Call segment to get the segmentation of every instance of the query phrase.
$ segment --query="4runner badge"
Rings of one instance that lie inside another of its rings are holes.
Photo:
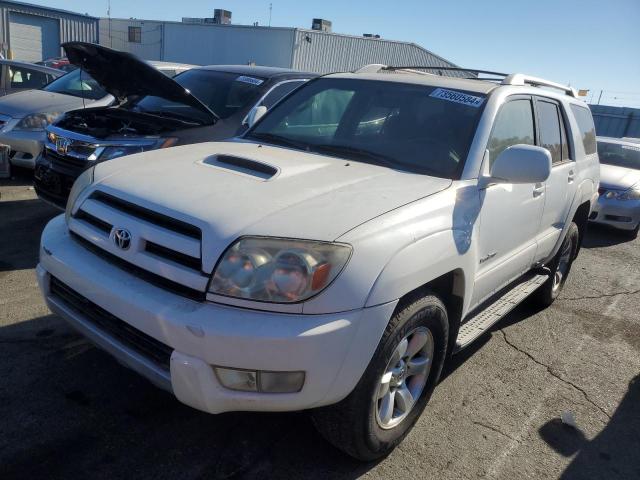
[[[130,247],[131,241],[131,235],[129,231],[123,228],[115,228],[113,236],[113,240],[116,246],[122,250],[126,250]]]

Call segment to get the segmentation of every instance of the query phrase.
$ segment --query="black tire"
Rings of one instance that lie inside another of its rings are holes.
[[[534,303],[541,307],[545,308],[551,305],[559,295],[562,290],[570,272],[571,267],[579,249],[580,236],[578,227],[573,221],[569,227],[559,251],[548,266],[551,272],[548,280],[540,287],[536,291],[531,297]],[[561,266],[561,258],[568,247],[569,251],[569,261],[559,283],[556,279],[556,275]]]
[[[368,461],[387,455],[404,439],[424,409],[439,379],[446,355],[448,332],[448,322],[446,308],[437,296],[430,294],[415,299],[398,308],[391,319],[365,372],[353,391],[342,401],[334,405],[317,409],[312,412],[312,418],[316,427],[322,436],[336,447],[359,460]],[[426,383],[406,417],[395,426],[385,429],[381,428],[378,419],[378,393],[381,378],[400,342],[419,327],[428,329],[432,336],[434,348],[431,364]]]

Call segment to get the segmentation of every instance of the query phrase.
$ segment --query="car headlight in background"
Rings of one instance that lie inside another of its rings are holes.
[[[215,269],[210,284],[209,293],[257,301],[276,303],[293,303],[305,300],[315,295],[327,287],[337,276],[345,266],[351,254],[350,245],[314,241],[263,237],[244,237],[235,242],[225,253]]]
[[[65,211],[65,217],[67,224],[73,212],[74,206],[78,198],[83,191],[93,183],[94,177],[94,167],[91,167],[80,174],[80,175],[75,181],[71,189],[68,199]]]
[[[100,153],[96,152],[96,158],[90,158],[88,160],[93,160],[97,159],[103,161],[114,159],[124,156],[151,150],[166,148],[173,146],[177,143],[178,139],[174,137],[164,138],[158,139],[154,144],[140,145],[118,146],[105,146]]]
[[[14,128],[14,130],[41,131],[45,129],[49,124],[53,123],[61,117],[63,113],[61,112],[50,112],[48,113],[39,113],[27,115],[18,122]]]
[[[633,200],[640,200],[640,188],[636,187],[633,187],[629,189],[624,191],[609,190],[603,195],[607,199],[612,199],[624,201]]]

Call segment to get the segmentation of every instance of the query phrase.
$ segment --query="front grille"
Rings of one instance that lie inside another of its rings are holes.
[[[150,241],[147,241],[145,245],[145,250],[150,253],[159,257],[166,259],[195,270],[200,270],[201,266],[201,260],[186,254],[181,253]]]
[[[167,216],[113,196],[101,191],[96,191],[91,194],[90,198],[98,201],[130,215],[154,224],[197,240],[201,240],[201,230],[194,226],[171,217]]]
[[[80,314],[88,321],[130,349],[135,351],[165,370],[170,371],[170,359],[172,352],[172,348],[128,324],[89,300],[56,278],[52,276],[50,283],[50,291],[53,296],[60,300],[68,307]]]
[[[144,269],[137,266],[106,251],[80,236],[71,230],[70,234],[73,239],[80,243],[83,247],[117,267],[155,286],[163,289],[175,294],[200,302],[205,301],[206,297],[206,293],[189,287],[173,281]]]
[[[109,223],[99,219],[96,217],[82,210],[79,210],[74,217],[75,218],[86,222],[98,229],[109,235],[113,226]]]
[[[81,171],[87,168],[91,163],[85,159],[81,159],[70,156],[58,154],[58,153],[54,151],[47,148],[46,151],[46,157],[55,165],[73,169],[74,170],[79,169]]]

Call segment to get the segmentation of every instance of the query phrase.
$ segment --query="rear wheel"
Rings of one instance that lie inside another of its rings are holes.
[[[551,305],[559,295],[563,288],[578,250],[579,244],[579,229],[575,223],[571,223],[565,236],[565,238],[558,252],[552,261],[549,266],[551,273],[549,278],[534,294],[532,298],[536,303],[543,307]]]
[[[445,358],[448,332],[448,323],[446,309],[442,302],[434,295],[426,295],[403,307],[394,314],[367,369],[353,392],[338,404],[313,411],[313,420],[320,433],[331,443],[355,458],[367,461],[387,455],[405,437],[424,409],[439,378]]]

